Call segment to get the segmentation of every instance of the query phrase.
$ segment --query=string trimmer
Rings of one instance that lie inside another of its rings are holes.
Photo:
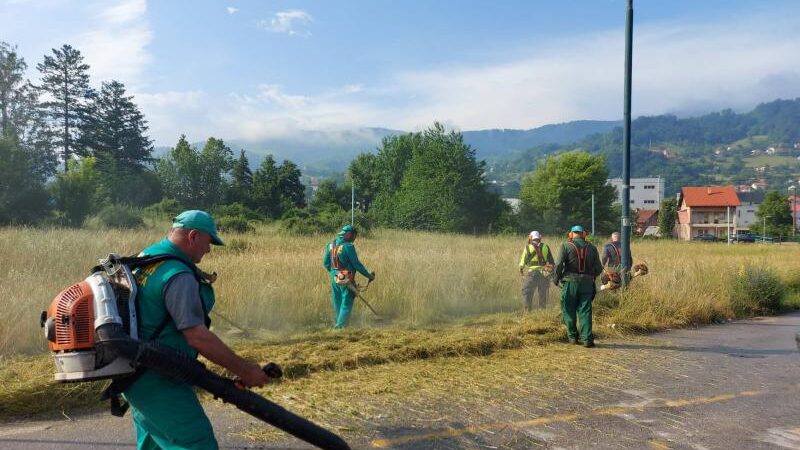
[[[364,297],[361,293],[367,290],[372,280],[368,280],[367,284],[363,288],[352,281],[347,285],[350,290],[370,309],[374,315],[376,321],[384,321],[385,317],[381,316],[371,305]]]

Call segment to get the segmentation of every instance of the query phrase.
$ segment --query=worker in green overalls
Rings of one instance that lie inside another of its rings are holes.
[[[338,234],[337,238],[326,246],[323,261],[324,268],[331,274],[332,302],[335,319],[334,329],[341,329],[347,326],[355,298],[355,276],[356,272],[360,273],[371,281],[375,280],[375,272],[370,273],[359,260],[353,243],[357,236],[357,231],[352,225],[345,225]]]
[[[173,227],[168,237],[142,251],[141,256],[168,254],[180,258],[162,261],[135,271],[139,293],[136,298],[139,308],[140,340],[153,341],[170,346],[195,357],[199,354],[237,375],[245,387],[263,386],[268,380],[267,374],[256,364],[245,360],[237,355],[213,333],[208,328],[210,322],[208,315],[215,301],[211,282],[195,267],[210,250],[210,245],[225,245],[219,237],[212,217],[204,211],[193,210],[183,212],[174,219]],[[151,370],[146,370],[122,393],[131,407],[138,450],[217,450],[218,446],[212,427],[191,385],[167,377]]]
[[[581,343],[586,347],[590,348],[595,346],[592,331],[592,302],[596,292],[595,279],[601,274],[603,270],[598,251],[595,246],[586,241],[586,234],[582,226],[576,225],[571,228],[568,240],[562,244],[556,262],[554,274],[554,282],[557,286],[561,284],[561,296],[560,301],[563,322],[567,330],[567,336],[570,343],[576,344]],[[578,330],[576,326],[576,318],[580,325],[580,342],[578,338]]]

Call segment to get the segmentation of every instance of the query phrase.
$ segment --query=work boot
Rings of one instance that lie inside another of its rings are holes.
[[[593,340],[589,341],[586,342],[582,345],[586,348],[594,348],[595,346],[595,344]]]
[[[580,343],[576,340],[578,339],[571,338],[568,338],[568,342],[569,344],[573,344],[577,345]]]

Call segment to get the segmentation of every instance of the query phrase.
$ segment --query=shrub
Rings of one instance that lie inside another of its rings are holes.
[[[244,253],[250,250],[251,246],[249,242],[245,240],[232,238],[234,239],[225,240],[225,246],[219,247],[224,251],[234,253]]]
[[[248,221],[247,217],[240,215],[231,216],[225,215],[216,220],[220,231],[229,232],[246,233],[251,232],[255,232],[255,228]]]
[[[315,216],[311,214],[306,210],[298,209],[291,210],[282,218],[280,228],[285,231],[294,234],[307,235],[333,233],[339,230],[343,226],[350,223],[350,212],[344,210],[337,206],[330,206],[318,212]],[[368,235],[371,228],[371,222],[368,216],[358,211],[355,216],[355,225],[361,236]]]
[[[143,211],[145,216],[155,219],[166,219],[171,220],[179,214],[183,210],[179,203],[175,200],[170,198],[164,198],[159,202],[146,207]]]
[[[84,224],[87,228],[93,229],[112,228],[118,228],[125,229],[142,227],[145,225],[143,220],[141,211],[135,208],[125,205],[114,204],[104,207],[96,214],[88,218]]]
[[[263,220],[266,218],[256,211],[238,202],[235,203],[219,206],[213,211],[215,217],[232,216],[241,216],[249,220]]]
[[[730,304],[733,311],[738,317],[775,312],[780,309],[782,301],[786,293],[786,286],[774,272],[764,268],[749,266],[743,266],[739,272],[731,276],[730,285]]]
[[[304,210],[292,210],[290,213],[285,215],[280,224],[280,229],[291,234],[306,235],[310,235],[333,232],[337,229],[325,224],[318,216],[313,216]]]

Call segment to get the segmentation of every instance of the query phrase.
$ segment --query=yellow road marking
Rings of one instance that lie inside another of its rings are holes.
[[[648,445],[651,449],[656,450],[669,450],[670,448],[666,442],[661,440],[650,440],[649,442],[648,440]]]
[[[763,394],[767,391],[740,391],[742,392],[702,397],[658,401],[648,404],[633,406],[614,406],[597,408],[583,414],[575,413],[544,416],[528,420],[513,422],[499,422],[480,425],[472,425],[459,428],[452,428],[425,433],[402,436],[394,438],[382,438],[374,439],[369,443],[375,448],[388,448],[398,445],[437,439],[451,438],[471,434],[477,434],[482,432],[503,430],[508,428],[515,429],[529,428],[552,423],[569,422],[588,417],[616,415],[648,409],[665,408],[675,408],[728,401],[738,398],[758,396]],[[650,441],[651,448],[658,450],[670,448],[662,441]]]

